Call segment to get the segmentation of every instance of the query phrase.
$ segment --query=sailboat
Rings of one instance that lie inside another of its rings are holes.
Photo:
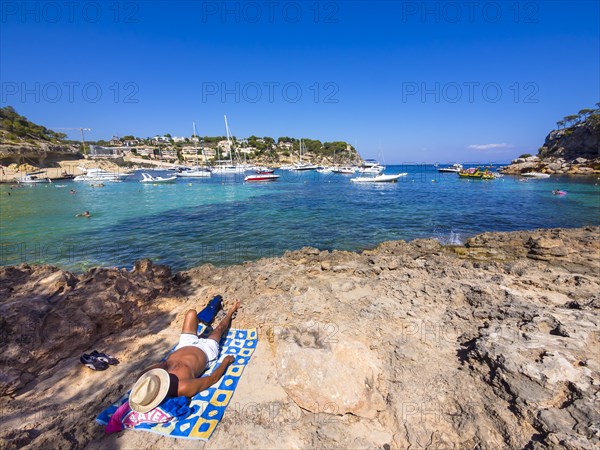
[[[189,168],[184,168],[175,175],[178,177],[188,178],[192,178],[211,177],[211,172],[207,168],[199,166],[198,161],[198,153],[197,142],[199,139],[196,128],[195,122],[193,122],[193,138],[198,138],[194,140],[194,144],[196,152],[196,166]],[[205,160],[206,160],[203,147],[202,148],[202,153]]]
[[[299,162],[293,165],[290,170],[301,171],[314,170],[319,169],[319,166],[309,163],[303,163],[302,160],[302,152],[303,146],[302,139],[300,139],[300,143],[299,154],[300,158]]]
[[[218,174],[231,174],[244,173],[246,169],[244,166],[238,165],[233,165],[233,145],[232,143],[226,115],[224,115],[225,126],[229,150],[230,164],[222,164],[213,168],[212,172]]]

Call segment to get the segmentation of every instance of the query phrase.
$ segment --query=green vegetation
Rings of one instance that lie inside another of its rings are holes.
[[[7,139],[17,141],[21,139],[28,141],[36,139],[57,143],[65,138],[66,134],[52,131],[43,126],[32,123],[25,117],[20,115],[10,106],[0,108],[0,129],[4,130],[8,132]]]
[[[527,158],[532,156],[532,155],[528,153],[525,153],[521,155],[517,158]]]
[[[244,140],[231,136],[235,152],[245,148],[246,158],[258,158],[275,161],[282,157],[296,159],[300,153],[300,142],[302,141],[302,154],[308,160],[315,158],[322,158],[340,163],[346,161],[354,161],[357,156],[356,150],[344,141],[323,142],[319,140],[307,138],[295,138],[284,136],[275,139],[268,136],[260,137],[253,135]],[[17,113],[12,107],[7,106],[0,109],[0,129],[5,131],[2,135],[2,139],[17,143],[24,140],[33,143],[37,140],[49,141],[55,143],[80,145],[80,142],[67,140],[65,133],[59,133],[33,123]],[[191,137],[186,137],[181,141],[173,142],[171,133],[165,133],[161,136],[170,139],[166,142],[158,143],[152,137],[142,138],[128,135],[110,141],[102,139],[95,141],[89,141],[85,144],[97,145],[102,147],[119,146],[125,145],[125,141],[137,141],[136,146],[129,146],[129,150],[133,153],[139,153],[139,147],[151,147],[155,156],[160,156],[160,148],[168,150],[175,150],[175,155],[180,162],[184,159],[183,149],[190,146],[194,146],[217,150],[218,143],[227,140],[226,136],[209,136],[199,137],[200,141],[199,145],[192,143]]]
[[[596,123],[600,120],[600,102],[596,103],[596,109],[592,109],[586,108],[580,110],[577,114],[569,115],[565,116],[563,119],[556,122],[558,129],[569,127],[569,128],[579,124],[589,119]]]

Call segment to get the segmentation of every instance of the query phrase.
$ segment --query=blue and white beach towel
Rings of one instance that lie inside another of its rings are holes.
[[[140,414],[131,410],[127,403],[129,392],[125,394],[115,403],[106,409],[95,420],[102,425],[108,425],[113,414],[117,413],[116,418],[124,428],[147,431],[177,438],[197,439],[207,441],[213,433],[223,416],[236,388],[240,378],[257,345],[257,329],[242,330],[236,329],[230,329],[227,335],[221,339],[220,346],[221,350],[218,358],[202,376],[210,375],[227,355],[233,355],[235,360],[217,383],[191,398],[184,397],[168,398],[156,408],[148,413]],[[198,336],[204,332],[205,326],[200,324],[198,328]]]

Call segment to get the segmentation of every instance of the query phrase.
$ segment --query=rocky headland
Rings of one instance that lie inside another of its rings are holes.
[[[132,271],[100,268],[77,275],[49,266],[0,267],[0,310],[1,398],[0,448],[124,448],[372,448],[591,449],[600,446],[600,244],[598,227],[480,234],[468,240],[464,246],[443,246],[434,240],[387,242],[361,253],[304,249],[273,258],[222,268],[206,265],[173,275],[168,268],[139,260]],[[176,342],[186,310],[203,306],[217,292],[229,303],[237,297],[243,303],[233,326],[259,328],[260,342],[219,427],[208,443],[169,439],[148,433],[127,431],[106,437],[93,418],[133,384],[140,370],[159,359]],[[104,372],[94,372],[79,364],[79,355],[95,349],[115,355],[122,363]]]
[[[591,175],[600,173],[600,113],[596,111],[583,120],[571,126],[554,130],[548,134],[542,147],[540,147],[536,156],[524,156],[513,160],[511,164],[503,169],[503,173],[518,175],[522,173],[534,171],[550,174]],[[558,122],[564,125],[564,121]]]

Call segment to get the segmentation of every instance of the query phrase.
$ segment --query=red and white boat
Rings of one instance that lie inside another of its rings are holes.
[[[245,177],[244,181],[247,182],[257,182],[272,181],[276,181],[279,177],[280,179],[280,175],[276,175],[272,173],[255,173],[257,174],[250,175]]]

